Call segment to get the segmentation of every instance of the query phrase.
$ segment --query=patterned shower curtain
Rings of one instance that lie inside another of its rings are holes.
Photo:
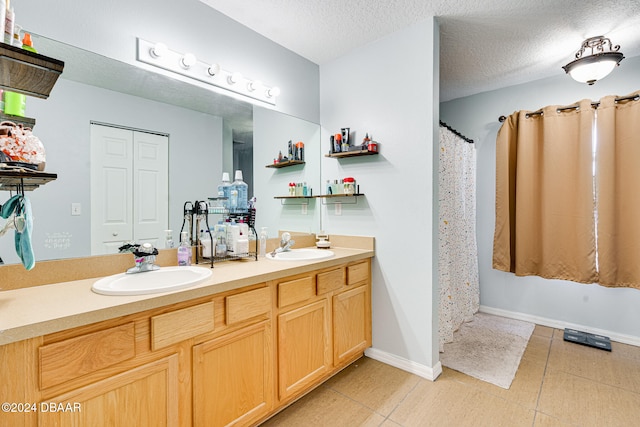
[[[440,131],[439,176],[439,273],[440,295],[439,326],[439,346],[442,353],[444,344],[453,341],[453,332],[457,330],[463,322],[470,321],[479,308],[479,285],[476,234],[476,155],[474,146],[442,125]]]

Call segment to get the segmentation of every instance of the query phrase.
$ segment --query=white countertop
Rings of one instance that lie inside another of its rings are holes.
[[[18,341],[164,306],[240,288],[267,281],[373,257],[375,251],[367,249],[330,248],[335,254],[332,258],[313,261],[272,261],[264,259],[256,261],[247,260],[216,263],[211,277],[204,282],[184,290],[146,295],[128,296],[106,296],[95,293],[90,289],[97,278],[58,283],[0,292],[0,346]],[[210,266],[204,263],[199,266]]]

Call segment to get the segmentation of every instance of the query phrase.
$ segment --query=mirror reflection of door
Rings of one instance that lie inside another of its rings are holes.
[[[160,247],[160,240],[168,226],[168,136],[161,134],[91,123],[91,247],[92,255],[118,253],[118,247],[127,242],[134,241],[138,243],[150,242],[156,247]]]

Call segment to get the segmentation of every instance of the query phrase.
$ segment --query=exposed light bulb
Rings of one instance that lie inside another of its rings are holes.
[[[212,77],[216,75],[220,72],[220,65],[216,63],[209,66],[207,70],[208,74]]]
[[[259,80],[254,80],[256,81],[249,82],[247,86],[248,90],[252,92],[258,90],[262,87],[262,82]]]
[[[197,59],[194,55],[190,53],[186,53],[180,60],[180,64],[183,68],[188,69],[195,65],[197,61]]]
[[[228,83],[232,85],[238,83],[242,78],[242,74],[238,72],[235,72],[229,76],[227,80],[228,80]]]
[[[278,97],[280,95],[281,91],[279,87],[273,87],[271,88],[266,90],[266,96],[270,98],[274,97]]]
[[[167,54],[168,48],[164,43],[158,42],[149,50],[150,55],[154,58],[158,58],[163,56]]]

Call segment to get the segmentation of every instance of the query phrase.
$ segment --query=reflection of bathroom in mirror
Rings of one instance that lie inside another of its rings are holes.
[[[183,218],[183,204],[187,201],[205,200],[214,196],[223,171],[229,172],[232,179],[234,168],[242,169],[244,181],[255,187],[255,180],[265,180],[264,165],[270,158],[255,157],[254,138],[257,144],[274,144],[273,148],[266,149],[270,154],[287,142],[254,135],[253,123],[254,105],[210,91],[199,86],[145,70],[39,36],[34,35],[34,41],[41,54],[65,61],[65,69],[47,100],[27,97],[26,116],[37,119],[34,133],[42,140],[47,152],[46,171],[58,174],[58,179],[35,191],[27,193],[32,203],[34,224],[32,240],[37,261],[86,256],[91,254],[90,128],[93,121],[129,129],[169,135],[168,201],[169,211],[167,228],[173,230],[173,238],[177,241]],[[288,224],[280,218],[286,218],[287,208],[271,202],[281,189],[263,187],[255,189],[258,200],[256,227],[267,226],[272,237],[281,228],[296,228],[300,220]],[[0,238],[0,257],[8,264],[18,263],[11,232]],[[315,128],[318,142],[309,144],[319,146],[319,126],[266,108],[255,107],[261,111]],[[309,223],[299,227],[302,231],[319,230],[319,214],[313,212],[302,219]],[[305,177],[319,189],[319,150],[315,167],[308,169],[317,175]],[[250,187],[249,196],[254,195]]]

